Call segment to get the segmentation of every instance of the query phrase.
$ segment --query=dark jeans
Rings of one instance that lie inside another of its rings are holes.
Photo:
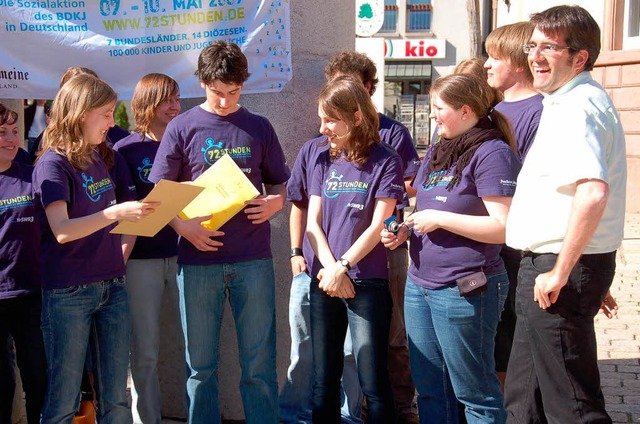
[[[495,340],[495,347],[494,356],[497,372],[506,372],[513,342],[513,337],[515,332],[516,320],[515,301],[518,273],[522,256],[520,251],[511,248],[505,245],[502,250],[501,254],[508,277],[509,281],[509,290],[498,325]]]
[[[319,288],[317,279],[312,281],[310,298],[311,310],[311,326],[316,377],[314,387],[313,422],[325,424],[340,423],[340,381],[343,370],[343,348],[348,325],[350,329],[354,354],[356,361],[360,383],[367,401],[368,409],[367,422],[371,424],[382,423],[386,424],[395,422],[394,403],[388,373],[388,339],[392,307],[392,302],[387,280],[376,279],[354,280],[356,296],[351,299],[332,298]]]
[[[14,341],[17,364],[19,368],[26,397],[26,410],[29,424],[39,423],[46,390],[46,363],[41,326],[41,298],[39,294],[21,296],[16,298],[0,300],[0,424],[11,424],[12,406],[15,388],[15,368],[11,346]]]
[[[505,389],[505,406],[508,411],[508,423],[591,423],[612,423],[605,409],[605,404],[600,384],[594,328],[594,318],[612,282],[615,271],[615,252],[602,254],[583,255],[572,271],[566,286],[562,289],[556,303],[544,311],[533,299],[533,290],[536,276],[552,269],[558,256],[553,254],[529,254],[523,257],[520,267],[516,297],[517,322]]]

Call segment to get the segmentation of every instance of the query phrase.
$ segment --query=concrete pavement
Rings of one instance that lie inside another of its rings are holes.
[[[611,291],[619,306],[617,317],[608,320],[602,313],[596,317],[595,326],[598,344],[598,355],[602,386],[608,410],[614,423],[640,423],[640,214],[626,214],[625,239],[621,248],[618,252],[616,274]]]

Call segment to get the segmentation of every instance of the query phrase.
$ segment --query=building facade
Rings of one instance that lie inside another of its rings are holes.
[[[384,68],[384,76],[379,71],[379,99],[376,103],[380,110],[404,123],[410,129],[418,147],[428,145],[433,126],[429,119],[429,91],[432,81],[451,72],[456,64],[472,56],[469,11],[471,5],[479,15],[480,30],[482,41],[494,27],[529,19],[530,14],[568,2],[560,0],[539,0],[535,2],[524,0],[381,0],[384,4],[384,20],[380,30],[371,37],[356,38],[357,49],[366,53]],[[602,28],[602,51],[592,73],[593,77],[602,84],[612,98],[619,112],[625,132],[627,147],[628,181],[627,190],[627,212],[640,213],[640,104],[637,100],[640,96],[640,0],[573,0],[568,3],[581,5],[589,11]]]

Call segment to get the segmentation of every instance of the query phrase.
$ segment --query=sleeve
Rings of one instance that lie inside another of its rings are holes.
[[[414,179],[411,184],[411,187],[417,191],[427,178],[426,174],[431,154],[432,149],[434,145],[432,144],[428,150],[424,158],[421,162],[421,164],[418,170]]]
[[[516,187],[516,180],[521,167],[520,162],[515,153],[502,140],[490,142],[489,149],[479,149],[476,153],[478,160],[473,171],[474,178],[478,197],[498,196],[505,197],[513,197]]]
[[[558,151],[556,157],[564,162],[567,158],[571,159],[563,165],[556,168],[561,171],[559,176],[558,187],[571,184],[582,179],[599,179],[608,182],[607,163],[607,145],[611,145],[613,130],[607,126],[608,119],[598,116],[600,112],[578,108],[566,108],[563,118],[569,131],[563,131],[563,140],[557,140]]]
[[[61,164],[54,161],[44,161],[37,164],[34,174],[34,179],[33,186],[35,192],[40,194],[41,202],[44,209],[52,203],[61,200],[69,203],[71,200],[71,177],[64,169]]]
[[[411,135],[408,129],[401,124],[395,125],[391,136],[390,145],[396,150],[402,161],[403,177],[406,178],[414,177],[419,169],[420,163],[419,157],[414,145]]]
[[[383,162],[381,166],[379,183],[374,194],[375,198],[389,198],[394,199],[398,202],[402,201],[404,194],[404,181],[402,171],[401,158],[397,155],[393,155]]]
[[[307,163],[309,151],[309,144],[305,143],[301,149],[292,168],[290,177],[287,183],[287,200],[291,202],[302,203],[306,205],[308,202],[308,193],[307,168],[308,164]]]
[[[138,200],[139,196],[132,178],[130,170],[124,157],[116,151],[114,151],[114,165],[110,173],[115,186],[116,199],[118,203],[134,200]]]
[[[322,194],[324,183],[324,176],[325,166],[324,161],[319,159],[313,167],[308,187],[308,196],[314,195],[321,196]]]
[[[176,125],[176,118],[169,123],[161,141],[153,163],[153,166],[149,175],[149,181],[157,184],[162,179],[166,179],[172,181],[177,181],[182,172],[184,151],[183,146],[184,146],[183,139]]]
[[[262,179],[264,184],[269,184],[274,185],[286,183],[290,176],[290,172],[286,163],[286,159],[278,138],[271,124],[267,120],[265,128],[265,138],[266,146],[262,164]]]
[[[536,136],[539,124],[542,111],[542,107],[540,104],[540,107],[535,109],[531,115],[531,117],[528,122],[528,125],[524,137],[523,143],[520,149],[520,156],[523,161],[534,140]]]

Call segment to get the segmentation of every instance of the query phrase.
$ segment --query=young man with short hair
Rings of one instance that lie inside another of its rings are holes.
[[[177,181],[192,181],[224,154],[229,154],[260,192],[265,186],[266,194],[246,202],[247,207],[222,226],[219,231],[210,231],[201,226],[211,216],[182,220],[175,217],[170,224],[181,237],[178,250],[180,305],[190,375],[187,384],[190,423],[216,424],[221,421],[218,394],[219,339],[225,299],[229,300],[235,321],[242,372],[240,388],[247,423],[278,423],[278,399],[276,373],[275,277],[270,246],[270,228],[268,219],[281,209],[284,203],[285,183],[290,175],[283,152],[274,130],[267,119],[250,111],[238,104],[243,84],[249,77],[247,59],[237,45],[217,40],[199,55],[197,75],[206,94],[206,102],[171,120],[161,142],[149,179],[156,183],[162,178]]]
[[[534,27],[530,22],[521,22],[497,28],[488,35],[485,45],[489,56],[484,65],[488,75],[487,80],[490,86],[501,92],[505,98],[495,108],[501,112],[510,120],[516,138],[519,157],[523,161],[535,137],[542,111],[542,102],[543,96],[533,88],[533,78],[527,62],[527,55],[523,51],[522,46],[528,42]]]
[[[487,72],[487,80],[489,85],[503,94],[503,100],[494,108],[503,113],[510,121],[516,141],[519,159],[524,159],[536,135],[542,111],[542,102],[543,96],[533,89],[533,78],[522,46],[528,43],[534,28],[531,22],[520,22],[497,28],[489,34],[484,45],[489,56],[484,65]],[[503,387],[506,375],[516,322],[515,299],[518,273],[521,257],[521,252],[504,245],[501,254],[509,279],[509,291],[496,333],[494,358],[496,363],[496,371]]]

